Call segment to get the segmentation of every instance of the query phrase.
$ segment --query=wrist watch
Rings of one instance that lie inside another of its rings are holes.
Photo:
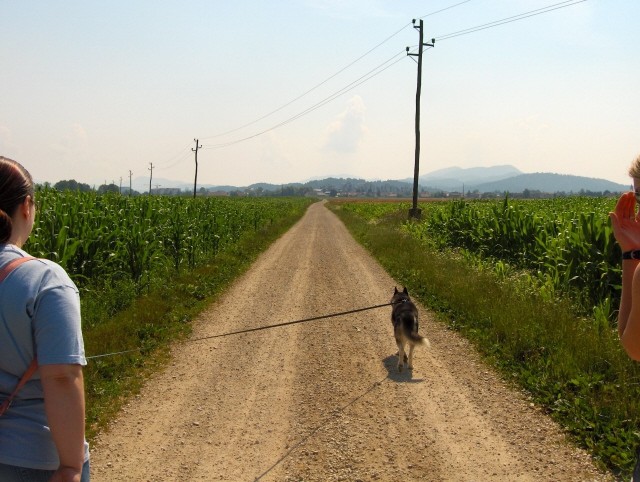
[[[640,249],[635,249],[637,250],[632,250],[623,252],[622,255],[622,259],[631,259],[640,260]]]

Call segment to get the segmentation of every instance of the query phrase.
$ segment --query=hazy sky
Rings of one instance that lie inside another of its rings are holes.
[[[556,0],[187,0],[35,1],[0,0],[0,154],[21,161],[39,182],[73,178],[93,185],[111,181],[128,185],[129,177],[148,179],[152,162],[154,179],[194,182],[194,138],[200,139],[198,183],[244,186],[255,182],[286,183],[333,175],[347,175],[369,179],[412,178],[414,161],[414,127],[417,63],[404,50],[418,45],[418,34],[410,20],[423,17],[426,39],[436,38],[435,48],[425,50],[422,89],[422,150],[420,174],[456,165],[463,168],[510,164],[525,172],[552,172],[602,178],[627,184],[627,167],[640,152],[640,0],[596,0],[560,2]],[[446,38],[451,34],[553,5],[562,8],[472,33]]]

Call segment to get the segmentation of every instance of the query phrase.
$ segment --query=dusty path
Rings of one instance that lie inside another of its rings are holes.
[[[186,343],[174,349],[174,363],[164,372],[152,378],[106,433],[100,436],[92,451],[92,481],[287,481],[549,481],[608,480],[594,469],[587,455],[567,445],[558,429],[520,394],[511,391],[482,363],[463,339],[432,321],[421,307],[421,331],[431,340],[432,348],[417,350],[413,373],[398,374],[395,369],[396,351],[389,320],[390,307],[352,315],[205,341]],[[217,304],[201,315],[194,329],[194,338],[385,303],[390,299],[395,282],[350,236],[341,222],[321,204],[314,204],[301,221],[269,249]]]

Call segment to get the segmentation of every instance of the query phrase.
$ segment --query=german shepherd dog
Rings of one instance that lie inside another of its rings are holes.
[[[391,299],[392,307],[391,319],[394,329],[394,334],[398,349],[398,371],[401,372],[406,364],[408,369],[413,369],[413,352],[415,345],[423,345],[430,346],[429,341],[424,337],[418,334],[419,325],[418,316],[418,311],[416,307],[409,297],[406,286],[401,293],[395,286],[394,288],[394,294]],[[409,351],[408,358],[405,351],[405,344],[409,345]]]

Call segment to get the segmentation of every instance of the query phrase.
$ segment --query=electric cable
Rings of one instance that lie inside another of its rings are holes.
[[[269,132],[292,122],[314,111],[330,102],[341,95],[364,83],[383,72],[404,58],[405,50],[401,50],[402,57],[395,59],[401,54],[398,53],[354,81],[319,102],[287,119],[271,127],[249,136],[235,140],[210,146],[203,147],[203,149],[218,149],[249,140]],[[383,66],[393,61],[394,62],[383,68]]]
[[[510,23],[527,18],[539,15],[585,2],[588,0],[569,0],[558,3],[520,14],[473,27],[443,35],[433,37],[439,42],[452,38],[464,35]]]
[[[357,58],[335,73],[290,101],[262,116],[250,122],[244,124],[240,126],[221,133],[209,136],[199,138],[205,140],[224,136],[233,133],[250,126],[282,110],[310,93],[327,83],[374,51],[406,29],[412,23],[407,23],[399,29],[371,48]],[[445,8],[426,14],[418,18],[425,18],[469,2],[473,0],[466,0]]]
[[[453,8],[458,6],[469,2],[473,0],[466,0],[461,2],[439,10],[424,15],[420,17],[418,17],[418,19],[422,19]]]

